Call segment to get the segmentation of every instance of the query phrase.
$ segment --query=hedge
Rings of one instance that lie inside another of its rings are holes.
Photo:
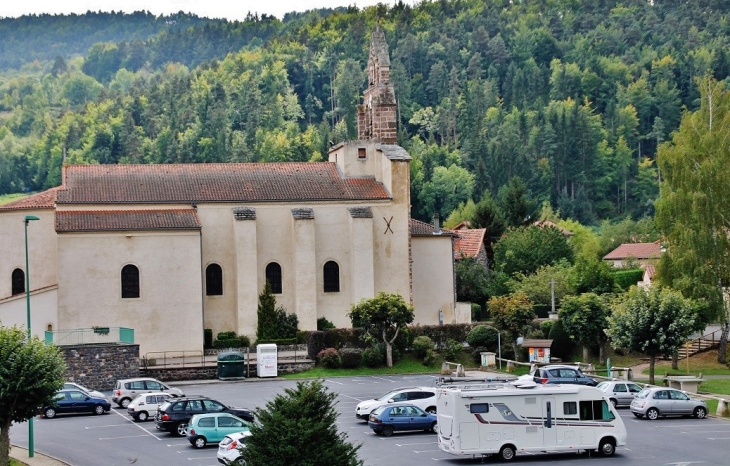
[[[621,287],[622,290],[627,290],[632,286],[637,285],[637,283],[643,279],[643,269],[633,269],[631,270],[620,270],[613,273],[614,278],[617,285]]]

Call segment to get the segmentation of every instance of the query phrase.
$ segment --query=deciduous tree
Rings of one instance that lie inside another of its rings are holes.
[[[527,327],[536,317],[533,308],[533,304],[524,293],[519,292],[508,296],[493,297],[489,300],[488,305],[490,316],[492,317],[494,326],[503,331],[508,335],[513,345],[516,360],[519,360],[519,354],[517,346],[517,338],[522,335]]]
[[[585,293],[578,296],[568,296],[563,299],[559,310],[558,315],[572,340],[583,345],[583,362],[588,361],[588,351],[590,347],[597,343],[599,348],[599,364],[605,364],[605,345],[607,341],[607,337],[604,331],[608,326],[608,318],[609,309],[603,298],[593,293]]]

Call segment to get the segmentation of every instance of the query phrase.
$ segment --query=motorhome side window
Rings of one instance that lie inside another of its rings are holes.
[[[610,410],[606,401],[602,400],[595,400],[591,401],[580,401],[580,420],[603,420],[607,421],[616,419]]]
[[[575,402],[564,402],[563,405],[563,411],[564,415],[575,415],[578,413],[577,410],[577,403]]]
[[[488,413],[489,411],[489,407],[488,403],[476,403],[474,404],[470,404],[470,413],[478,414],[483,413]]]

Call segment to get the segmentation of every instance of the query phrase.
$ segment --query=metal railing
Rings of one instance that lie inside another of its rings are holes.
[[[50,345],[63,346],[90,345],[97,344],[116,344],[121,343],[134,344],[134,329],[121,327],[94,327],[92,328],[86,328],[70,329],[51,331],[45,331],[45,343]]]
[[[166,368],[179,367],[201,367],[205,365],[205,356],[203,351],[195,350],[189,351],[176,351],[150,352],[146,353],[144,358],[140,361],[143,368],[158,367]]]

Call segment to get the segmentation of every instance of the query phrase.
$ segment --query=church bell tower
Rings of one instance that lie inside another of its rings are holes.
[[[370,52],[368,63],[368,87],[363,96],[363,103],[358,105],[358,140],[374,140],[384,144],[397,144],[397,112],[394,88],[390,78],[390,60],[385,35],[378,22],[372,34]]]

